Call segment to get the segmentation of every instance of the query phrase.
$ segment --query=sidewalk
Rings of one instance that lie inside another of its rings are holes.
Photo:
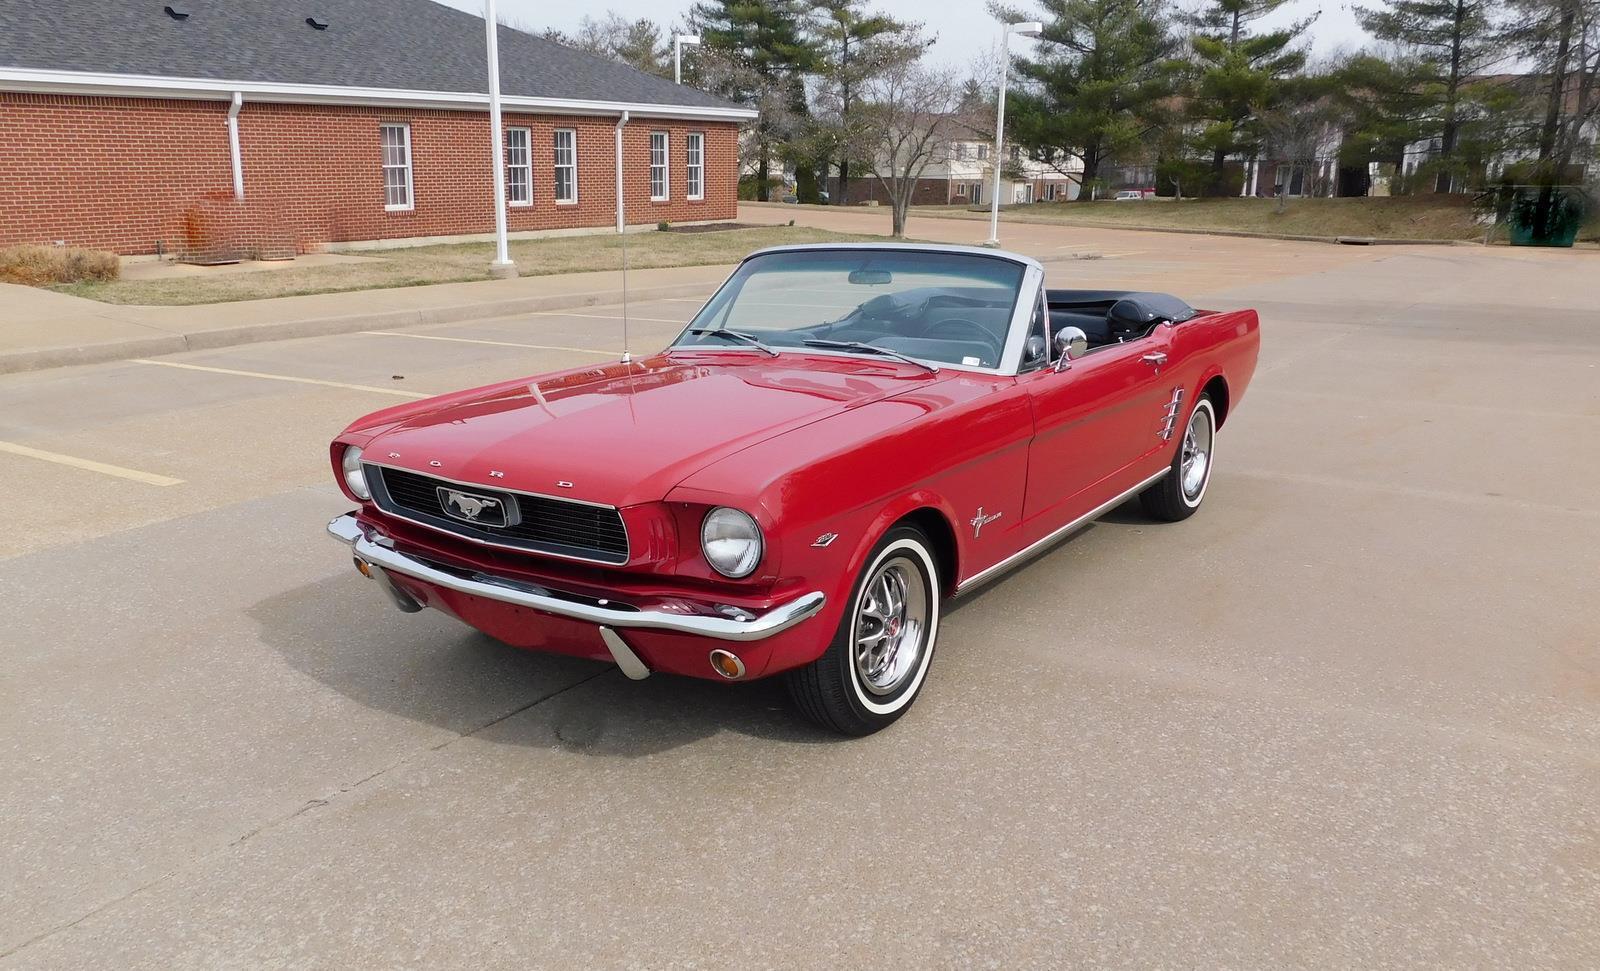
[[[0,374],[251,343],[377,329],[391,329],[616,303],[622,300],[622,272],[601,272],[524,277],[513,280],[470,282],[299,296],[218,304],[165,307],[113,305],[30,287],[0,284]],[[730,265],[632,270],[628,275],[630,300],[704,295],[728,275]]]

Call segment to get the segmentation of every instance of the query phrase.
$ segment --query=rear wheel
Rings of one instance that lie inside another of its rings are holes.
[[[1215,408],[1209,396],[1202,395],[1191,413],[1168,473],[1159,481],[1140,494],[1141,503],[1146,513],[1157,519],[1174,522],[1186,519],[1198,509],[1204,497],[1212,470],[1216,429]]]
[[[789,672],[785,679],[790,695],[801,712],[820,726],[846,735],[863,736],[887,727],[907,711],[918,694],[931,663],[940,612],[938,567],[928,538],[915,527],[903,526],[891,530],[875,547],[853,588],[850,603],[826,652],[812,665]]]

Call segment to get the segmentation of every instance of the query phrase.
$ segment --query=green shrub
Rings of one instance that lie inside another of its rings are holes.
[[[0,282],[37,286],[93,281],[108,281],[117,279],[120,274],[120,259],[112,252],[77,248],[34,245],[16,245],[0,249]]]
[[[670,223],[666,220],[658,221],[657,230],[663,232],[669,231]]]

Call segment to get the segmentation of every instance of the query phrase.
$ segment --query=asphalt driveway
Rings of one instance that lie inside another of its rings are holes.
[[[0,798],[0,967],[403,966],[611,967],[1434,966],[1600,966],[1600,451],[1600,260],[1594,254],[1420,247],[1370,248],[1029,226],[1007,229],[1009,244],[1046,260],[1054,282],[1168,288],[1206,307],[1258,306],[1264,319],[1262,370],[1218,439],[1217,469],[1202,513],[1180,525],[1155,524],[1127,506],[949,614],[928,688],[911,714],[882,735],[849,742],[817,734],[789,715],[777,687],[621,677],[611,666],[519,653],[436,615],[394,612],[321,529],[348,505],[329,481],[326,441],[353,416],[414,396],[597,360],[621,349],[616,307],[256,345],[0,378]],[[697,307],[686,298],[632,307],[635,348],[660,346]],[[964,240],[983,225],[924,220],[912,234]],[[884,213],[838,214],[861,229]]]

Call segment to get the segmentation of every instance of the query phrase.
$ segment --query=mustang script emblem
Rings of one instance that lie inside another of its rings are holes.
[[[997,520],[1002,517],[1002,513],[998,512],[989,515],[985,515],[980,505],[974,518],[968,522],[974,528],[974,539],[978,538],[983,527],[988,524]]]
[[[493,527],[505,527],[514,524],[513,514],[502,499],[490,496],[470,493],[446,487],[438,487],[438,496],[443,511],[451,517],[469,523]]]

